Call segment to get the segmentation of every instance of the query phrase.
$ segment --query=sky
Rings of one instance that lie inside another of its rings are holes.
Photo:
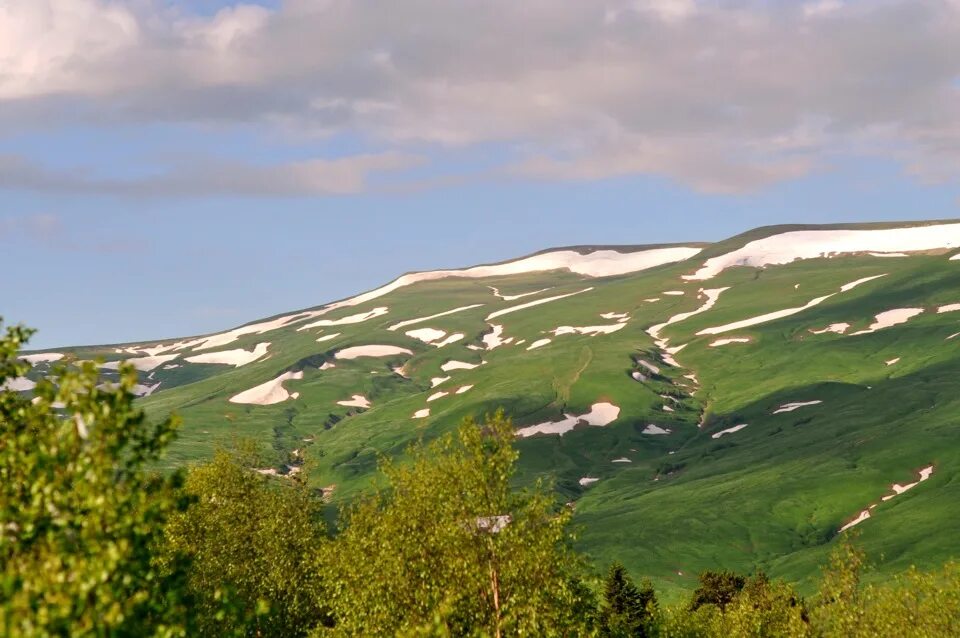
[[[36,348],[160,339],[221,330],[265,316],[328,302],[375,287],[405,272],[494,262],[558,245],[713,241],[762,225],[960,218],[960,0],[599,0],[595,2],[443,0],[279,0],[259,3],[218,0],[3,0],[0,14],[0,317],[37,328]]]

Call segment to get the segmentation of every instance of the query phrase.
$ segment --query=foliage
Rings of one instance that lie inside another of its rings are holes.
[[[194,603],[192,611],[202,632],[208,635],[302,636],[318,624],[328,621],[323,590],[324,578],[318,569],[316,558],[325,540],[319,501],[311,495],[303,482],[289,479],[275,480],[254,472],[258,459],[252,447],[247,445],[231,453],[221,449],[209,463],[190,469],[184,488],[193,501],[187,510],[174,516],[167,525],[165,556],[186,555],[192,559],[187,586]]]
[[[400,465],[384,459],[382,468],[390,489],[382,487],[347,510],[345,529],[325,554],[329,574],[336,574],[332,597],[338,635],[445,635],[578,635],[586,632],[586,619],[578,613],[583,594],[577,579],[580,563],[568,547],[570,510],[557,508],[542,486],[530,492],[514,493],[509,484],[517,454],[512,445],[514,433],[511,422],[500,411],[480,424],[465,418],[456,436],[445,434],[428,445],[416,444],[410,450],[410,463]]]
[[[727,570],[722,571],[705,571],[699,575],[699,584],[692,597],[690,604],[691,611],[695,611],[703,605],[714,605],[723,610],[737,595],[746,585],[747,579],[743,576]]]
[[[145,469],[174,437],[177,423],[171,419],[151,426],[133,403],[132,389],[137,377],[132,367],[122,367],[118,386],[112,388],[99,386],[95,364],[86,362],[78,370],[56,369],[57,386],[48,380],[38,381],[32,401],[10,390],[0,391],[0,633],[7,635],[97,635],[166,636],[183,635],[186,631],[181,587],[182,563],[175,555],[162,574],[150,561],[167,518],[184,507],[177,490],[182,475],[153,476]],[[28,373],[30,366],[15,357],[30,332],[14,326],[0,340],[0,386]]]
[[[604,588],[604,602],[599,614],[601,634],[605,636],[618,637],[644,637],[648,635],[647,626],[658,603],[651,583],[645,581],[639,589],[632,580],[623,564],[615,563],[610,566]]]

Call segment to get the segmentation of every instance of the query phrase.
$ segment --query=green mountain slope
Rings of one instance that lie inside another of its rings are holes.
[[[843,526],[854,521],[866,548],[885,570],[938,563],[960,553],[960,524],[954,514],[960,499],[960,263],[960,222],[919,224],[761,228],[714,245],[562,248],[500,265],[410,275],[358,297],[256,322],[224,333],[164,342],[63,349],[38,359],[32,376],[44,374],[58,354],[65,361],[101,358],[109,363],[129,359],[142,369],[143,403],[155,417],[175,411],[184,417],[183,434],[168,459],[174,465],[207,458],[218,445],[249,436],[271,451],[275,466],[259,470],[287,474],[310,462],[312,479],[339,502],[365,488],[380,454],[397,455],[414,439],[448,430],[463,416],[505,407],[518,427],[523,482],[549,475],[562,498],[575,503],[584,548],[600,562],[617,558],[667,589],[690,587],[705,568],[762,569],[803,583],[813,576]]]

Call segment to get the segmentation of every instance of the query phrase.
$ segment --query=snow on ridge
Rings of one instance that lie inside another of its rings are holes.
[[[605,277],[625,274],[685,260],[699,253],[703,249],[690,247],[666,247],[624,253],[613,250],[598,250],[583,254],[570,250],[552,251],[500,264],[476,266],[463,269],[440,270],[406,274],[381,287],[330,305],[329,309],[358,305],[383,296],[400,288],[421,282],[455,277],[470,278],[486,278],[555,270],[565,270],[588,277]]]
[[[243,366],[259,359],[266,354],[270,345],[270,342],[257,343],[253,351],[247,351],[243,349],[238,349],[223,351],[206,353],[185,358],[186,362],[197,363],[224,364],[239,367]]]
[[[228,402],[240,404],[269,405],[282,402],[293,396],[283,386],[284,381],[293,379],[297,380],[302,379],[304,374],[302,370],[296,372],[288,371],[262,384],[231,397]]]
[[[732,266],[761,267],[786,264],[801,259],[809,259],[855,253],[885,253],[908,252],[955,248],[960,246],[960,223],[923,226],[864,230],[814,230],[785,232],[749,242],[739,249],[706,260],[701,268],[692,275],[683,275],[686,280],[704,280],[712,278]]]

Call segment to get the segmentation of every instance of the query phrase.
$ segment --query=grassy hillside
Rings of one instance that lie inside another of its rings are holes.
[[[951,260],[955,244],[898,257],[868,255],[864,250],[764,267],[729,267],[707,281],[684,279],[711,257],[721,256],[757,240],[796,230],[835,231],[832,227],[763,228],[708,247],[690,259],[612,276],[588,276],[564,269],[477,278],[450,277],[414,283],[356,305],[310,308],[314,315],[208,348],[192,346],[164,350],[169,360],[141,373],[143,385],[161,384],[142,402],[154,417],[176,412],[184,418],[183,433],[165,462],[173,466],[209,458],[217,447],[245,437],[260,442],[281,475],[309,462],[313,481],[341,503],[365,488],[380,455],[397,455],[412,441],[450,430],[461,418],[505,407],[517,428],[589,415],[597,403],[619,408],[614,420],[590,417],[563,434],[538,434],[520,439],[522,482],[549,476],[561,498],[575,503],[582,547],[601,564],[616,558],[666,589],[690,588],[705,568],[762,569],[805,585],[814,577],[842,527],[867,509],[871,516],[855,526],[873,559],[892,572],[910,564],[935,565],[960,554],[960,525],[949,509],[960,497],[960,391],[960,310],[937,311],[960,302],[960,261]],[[164,342],[59,350],[68,358],[135,359]],[[230,402],[231,398],[286,373],[303,376],[285,381],[279,394],[298,394],[269,405]],[[199,354],[253,348],[268,342],[267,355],[240,366],[185,361]],[[337,355],[349,347],[391,345],[413,353],[343,359]],[[922,309],[899,324],[868,329],[887,310]],[[720,333],[716,329],[773,312],[803,308],[790,314]],[[930,465],[930,478],[887,500],[892,484],[909,485]],[[444,333],[429,344],[405,333],[427,328]],[[356,395],[369,402],[369,407],[337,404]],[[703,290],[723,290],[707,310]],[[897,228],[886,223],[844,230]],[[443,314],[394,329],[395,324]],[[577,247],[585,256],[602,247]]]

